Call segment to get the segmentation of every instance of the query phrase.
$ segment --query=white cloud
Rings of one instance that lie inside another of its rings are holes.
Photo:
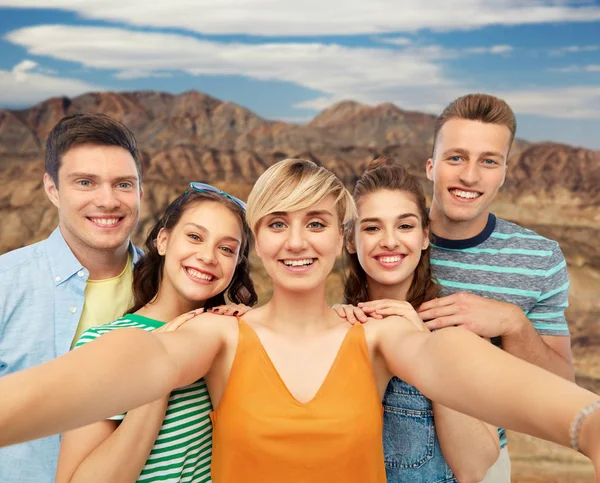
[[[581,67],[573,65],[571,66],[556,68],[550,68],[546,70],[549,72],[568,73],[579,72],[581,71]]]
[[[86,67],[119,71],[118,75],[128,77],[158,75],[180,71],[195,75],[239,75],[261,80],[274,80],[290,82],[318,92],[314,99],[296,104],[297,108],[321,110],[340,100],[349,99],[367,103],[392,102],[404,108],[439,113],[445,105],[453,99],[468,92],[486,90],[468,83],[469,77],[459,81],[448,78],[437,61],[445,59],[449,52],[438,46],[398,49],[376,48],[353,48],[332,44],[310,43],[272,43],[258,44],[220,43],[174,34],[135,32],[117,28],[61,26],[55,25],[24,28],[6,34],[6,39],[27,49],[30,54],[76,62]],[[584,87],[546,88],[535,86],[527,89],[491,93],[507,99],[518,113],[532,114],[561,118],[600,118],[600,87]],[[18,71],[30,76],[31,64],[24,64]]]
[[[327,99],[328,104],[337,100],[350,98],[361,102],[380,102],[392,100],[407,108],[418,109],[423,105],[417,99],[428,98],[431,105],[442,106],[448,98],[464,90],[443,75],[441,68],[433,60],[442,54],[439,48],[408,50],[397,50],[381,48],[352,48],[336,45],[313,43],[272,43],[260,44],[220,43],[174,34],[135,32],[117,28],[61,26],[54,25],[23,28],[6,34],[6,39],[27,49],[30,54],[80,63],[87,67],[124,71],[117,75],[128,78],[155,73],[182,71],[194,75],[240,75],[262,80],[275,80],[291,82],[322,93]],[[312,105],[322,103],[316,99]]]
[[[509,45],[503,45],[497,45],[490,47],[476,47],[466,48],[461,51],[468,54],[507,54],[513,51],[513,47]]]
[[[570,53],[592,52],[600,50],[600,45],[591,45],[581,46],[573,45],[571,46],[563,47],[556,49],[552,49],[550,52],[551,55],[562,55]]]
[[[556,118],[583,119],[600,119],[600,86],[576,86],[563,88],[540,88],[527,90],[492,93],[505,99],[517,113],[538,115]]]
[[[129,69],[121,71],[114,75],[115,78],[122,80],[127,80],[143,78],[169,78],[173,77],[173,74],[168,72],[156,72],[146,71],[134,69]]]
[[[12,70],[0,70],[0,105],[7,106],[17,106],[37,103],[49,97],[62,96],[75,96],[86,92],[103,90],[103,88],[89,84],[77,79],[57,77],[46,73],[47,69],[40,68],[36,62],[27,59],[14,66]]]
[[[418,0],[381,0],[349,2],[345,0],[308,0],[292,2],[283,2],[279,0],[203,0],[176,0],[150,3],[146,0],[130,0],[126,2],[114,0],[0,0],[0,6],[19,8],[48,8],[72,11],[86,18],[160,28],[179,28],[207,34],[224,34],[239,33],[263,36],[339,35],[413,32],[423,29],[446,30],[461,30],[479,28],[490,25],[512,25],[569,22],[592,22],[600,19],[600,7],[580,0],[455,0],[451,2],[444,0],[432,0],[425,2]]]
[[[399,46],[407,46],[412,44],[412,40],[410,38],[404,37],[378,37],[380,38],[375,38],[376,41],[385,44],[387,44]]]
[[[597,65],[591,64],[593,65],[588,65],[582,66],[572,65],[567,67],[546,69],[549,71],[552,72],[568,73],[579,72],[600,72],[600,65],[596,64]]]

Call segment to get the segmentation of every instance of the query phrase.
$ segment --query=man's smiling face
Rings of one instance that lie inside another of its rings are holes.
[[[447,227],[457,223],[463,225],[485,226],[491,204],[505,180],[507,158],[510,146],[511,136],[509,128],[503,125],[484,123],[477,121],[461,119],[450,119],[442,127],[437,138],[433,157],[427,161],[427,177],[434,182],[434,189],[432,207],[432,215],[442,219]]]

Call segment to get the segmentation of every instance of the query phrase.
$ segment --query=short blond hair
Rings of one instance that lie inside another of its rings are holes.
[[[326,197],[332,194],[335,198],[335,205],[338,217],[342,226],[351,220],[356,216],[356,207],[351,195],[340,180],[330,171],[326,168],[318,166],[315,162],[299,159],[286,159],[274,164],[261,175],[256,182],[248,198],[246,216],[250,228],[254,234],[261,219],[274,212],[290,212],[305,209],[319,202]]]

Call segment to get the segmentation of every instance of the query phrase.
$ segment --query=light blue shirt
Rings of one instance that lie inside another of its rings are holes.
[[[0,377],[46,362],[69,351],[83,309],[85,288],[89,273],[76,258],[65,241],[60,231],[57,227],[52,234],[45,240],[0,256]],[[54,481],[59,449],[59,435],[0,449],[0,483],[50,483]],[[139,259],[141,252],[130,243],[129,249],[134,263]]]

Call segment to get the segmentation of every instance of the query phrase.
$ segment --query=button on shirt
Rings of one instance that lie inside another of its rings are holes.
[[[82,312],[86,284],[89,274],[70,250],[58,227],[48,238],[40,242],[8,253],[0,257],[0,377],[46,362],[69,351]],[[23,483],[52,483],[54,479],[59,448],[59,436],[50,437],[0,449],[0,482]],[[137,261],[141,252],[130,243],[129,248],[133,262]]]

